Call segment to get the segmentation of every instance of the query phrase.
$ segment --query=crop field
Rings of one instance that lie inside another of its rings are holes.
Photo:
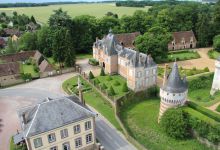
[[[0,12],[5,12],[8,14],[12,14],[13,11],[17,11],[20,14],[24,13],[25,14],[29,16],[33,15],[37,20],[38,21],[42,23],[47,23],[49,16],[53,13],[53,9],[54,10],[61,8],[65,11],[68,11],[68,14],[72,17],[78,16],[81,15],[89,15],[93,16],[100,17],[104,16],[107,12],[112,12],[118,14],[119,18],[120,17],[123,15],[131,15],[137,10],[142,10],[147,11],[149,7],[142,8],[132,7],[116,7],[114,3],[108,3],[106,4],[101,3],[97,4],[72,4],[54,5],[38,7],[28,7],[8,8],[0,8]]]

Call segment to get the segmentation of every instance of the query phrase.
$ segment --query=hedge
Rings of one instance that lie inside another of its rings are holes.
[[[203,107],[198,105],[195,103],[191,101],[188,103],[188,106],[194,109],[207,116],[217,121],[218,122],[220,122],[220,115],[216,113],[214,113],[214,112]]]

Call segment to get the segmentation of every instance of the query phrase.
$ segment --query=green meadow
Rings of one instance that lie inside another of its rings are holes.
[[[38,7],[28,7],[8,8],[0,8],[0,12],[5,12],[8,14],[12,14],[13,11],[17,11],[20,14],[24,13],[25,14],[29,16],[33,15],[39,22],[43,23],[47,23],[49,16],[53,13],[53,9],[54,10],[61,8],[65,11],[67,11],[70,16],[73,17],[81,15],[89,15],[93,16],[100,17],[104,16],[107,12],[110,12],[117,13],[120,18],[123,15],[131,15],[137,10],[142,10],[147,11],[149,7],[142,8],[132,7],[116,7],[114,3],[95,3],[93,4],[72,4],[54,5]]]

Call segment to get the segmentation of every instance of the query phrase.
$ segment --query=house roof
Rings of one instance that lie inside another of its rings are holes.
[[[85,106],[79,104],[74,101],[80,101],[78,97],[74,96],[71,96],[71,98],[67,97],[63,97],[55,99],[49,99],[49,98],[42,102],[36,105],[30,106],[22,109],[18,111],[18,115],[20,119],[22,126],[23,133],[24,137],[29,137],[55,129],[69,124],[83,120],[87,118],[94,117],[96,113],[94,113]],[[26,124],[23,123],[22,115],[23,116],[24,115],[25,116]]]
[[[195,35],[194,34],[192,30],[191,31],[187,31],[173,32],[172,35],[174,42],[175,40],[175,44],[183,43],[182,42],[183,38],[187,44],[188,43],[189,43],[192,37],[194,42],[195,41],[196,41]],[[172,43],[172,42],[173,41],[169,42]]]
[[[51,64],[50,65],[46,59],[44,59],[39,66],[40,72],[49,72],[54,70],[53,66]]]
[[[115,36],[112,32],[111,30],[110,30],[108,35],[103,39],[103,43],[105,52],[108,56],[117,55],[117,50],[116,52],[115,47],[117,43]]]
[[[33,57],[33,58],[36,62],[38,66],[41,62],[40,61],[40,59],[44,56],[38,51],[36,51]]]
[[[6,62],[10,62],[23,61],[29,58],[29,57],[33,57],[36,51],[26,51],[22,52],[11,54],[4,55],[0,56],[0,59],[5,61]]]
[[[120,43],[124,43],[123,44],[124,47],[135,48],[134,45],[135,38],[140,35],[140,32],[135,32],[131,33],[127,33],[117,34],[115,36],[116,40]]]
[[[0,46],[5,46],[6,44],[6,42],[4,38],[0,38]]]
[[[3,30],[6,36],[14,36],[12,35],[20,36],[21,35],[21,31],[20,31],[17,29],[6,28]]]
[[[11,75],[15,75],[20,73],[20,70],[19,63],[15,62],[9,62],[11,63],[0,64],[0,77],[5,76]]]
[[[174,62],[171,72],[168,77],[167,81],[163,87],[161,88],[165,91],[169,93],[181,93],[185,92],[188,88],[188,86],[185,76],[182,80],[181,78],[178,70],[178,66],[176,62]]]

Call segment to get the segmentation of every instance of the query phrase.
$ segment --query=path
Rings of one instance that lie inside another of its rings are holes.
[[[198,69],[205,69],[203,68],[208,67],[211,72],[214,72],[215,68],[215,60],[209,58],[207,53],[209,53],[207,52],[213,48],[201,48],[196,50],[198,51],[198,52],[201,57],[202,58],[188,60],[182,61],[178,61],[177,63],[178,65],[184,67],[182,68],[191,69],[194,67],[196,67]],[[164,67],[164,64],[161,64],[158,66],[163,67]],[[172,63],[167,63],[170,65],[174,64],[171,62]]]
[[[215,112],[216,113],[220,114],[220,112],[217,112],[216,109],[220,104],[220,102],[218,102],[213,105],[209,107],[206,107],[209,109]]]

